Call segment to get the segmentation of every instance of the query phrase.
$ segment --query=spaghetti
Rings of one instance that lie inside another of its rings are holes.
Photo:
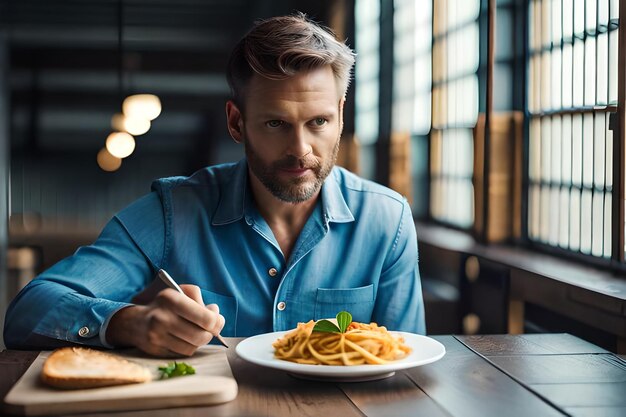
[[[276,358],[302,364],[343,365],[378,364],[385,364],[405,357],[411,352],[411,348],[406,345],[403,338],[389,333],[385,327],[372,323],[368,324],[352,322],[343,333],[313,331],[316,322],[312,320],[306,323],[298,323],[298,327],[273,343]]]

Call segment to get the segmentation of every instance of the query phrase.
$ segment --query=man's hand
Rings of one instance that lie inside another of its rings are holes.
[[[106,334],[107,342],[115,346],[134,346],[147,353],[156,356],[190,356],[201,346],[206,344],[224,328],[225,320],[216,304],[204,305],[199,287],[192,285],[180,285],[186,296],[168,288],[161,291],[147,305],[136,305],[122,309],[115,313],[109,323]]]

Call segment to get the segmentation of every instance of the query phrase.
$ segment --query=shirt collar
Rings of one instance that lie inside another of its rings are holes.
[[[249,192],[247,162],[245,158],[238,162],[235,166],[233,174],[222,190],[222,195],[212,221],[212,225],[216,226],[228,224],[239,220],[243,218],[246,206],[246,201],[252,197],[247,195]],[[337,171],[335,167],[323,184],[321,192],[322,200],[322,207],[325,221],[341,223],[354,221],[354,218],[342,194],[336,177]]]
[[[246,159],[244,158],[235,165],[234,170],[230,178],[221,189],[221,196],[215,213],[212,220],[212,225],[216,226],[223,225],[237,221],[243,217],[247,190],[248,192],[247,177],[248,173]]]
[[[338,183],[338,168],[333,168],[331,174],[326,178],[321,191],[324,217],[326,221],[340,223],[351,222],[355,220],[345,200]]]

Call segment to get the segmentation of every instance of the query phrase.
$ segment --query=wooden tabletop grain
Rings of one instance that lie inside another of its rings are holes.
[[[395,373],[393,377],[376,381],[352,383],[317,382],[297,379],[281,371],[265,368],[245,362],[236,355],[234,347],[243,339],[227,338],[229,361],[239,387],[239,394],[234,401],[216,406],[113,413],[81,414],[101,417],[111,415],[122,417],[175,416],[185,417],[202,416],[254,417],[263,416],[381,417],[408,416],[533,416],[626,416],[626,362],[608,351],[568,334],[529,334],[524,335],[452,336],[432,336],[446,346],[446,355],[438,362]],[[31,351],[5,351],[0,354],[0,394],[2,399],[39,353]]]

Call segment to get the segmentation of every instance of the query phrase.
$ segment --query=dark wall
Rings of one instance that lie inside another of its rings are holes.
[[[5,311],[8,301],[7,266],[6,259],[8,243],[8,222],[9,200],[8,196],[9,180],[8,110],[7,105],[8,84],[7,79],[7,45],[6,34],[0,26],[0,328],[3,328]],[[2,340],[2,336],[0,333],[0,350],[4,348],[4,344]]]

